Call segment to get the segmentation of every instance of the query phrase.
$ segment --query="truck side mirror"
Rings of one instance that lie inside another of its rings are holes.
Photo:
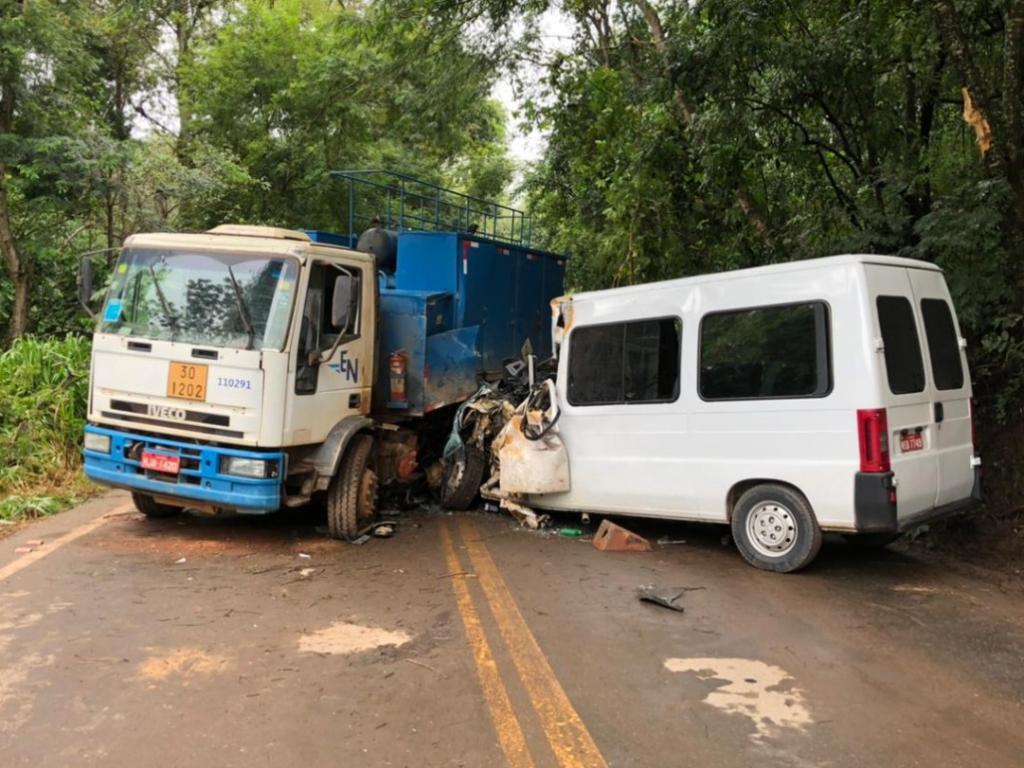
[[[347,332],[354,317],[357,306],[357,296],[358,282],[354,276],[347,274],[339,274],[335,279],[331,312],[331,321],[333,326],[339,329],[339,333],[343,334]]]
[[[81,305],[91,314],[90,304],[92,299],[93,262],[90,255],[85,255],[80,259],[77,283],[78,291],[78,298]]]

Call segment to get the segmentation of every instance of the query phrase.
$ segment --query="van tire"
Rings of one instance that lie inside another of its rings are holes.
[[[738,549],[748,563],[761,569],[783,573],[793,572],[804,568],[815,559],[822,545],[822,534],[809,503],[799,492],[789,487],[777,484],[761,484],[744,492],[734,506],[731,522],[732,535]],[[793,542],[787,544],[789,536]]]
[[[472,506],[478,495],[483,479],[486,466],[486,457],[483,451],[474,446],[464,444],[444,461],[444,474],[441,489],[441,500],[444,508],[457,511],[467,510]]]
[[[331,537],[351,541],[357,537],[360,531],[370,523],[376,514],[378,480],[373,465],[374,438],[366,434],[357,434],[351,440],[336,474],[332,479],[327,492],[327,508],[328,530]]]
[[[876,532],[874,533],[843,534],[843,537],[847,544],[858,549],[881,549],[896,541],[902,536],[902,532]]]
[[[181,512],[182,508],[170,505],[161,504],[156,501],[153,496],[136,492],[132,492],[131,496],[134,506],[147,517],[152,518],[165,518],[175,516]]]

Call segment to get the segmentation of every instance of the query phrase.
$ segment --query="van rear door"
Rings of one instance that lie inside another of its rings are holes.
[[[889,452],[897,485],[898,517],[903,518],[931,509],[935,506],[938,484],[938,468],[933,441],[932,395],[926,374],[918,318],[909,270],[903,267],[866,264],[865,269],[877,342],[882,346],[880,380],[882,400],[887,412]]]
[[[924,352],[929,368],[932,402],[932,440],[938,465],[938,484],[935,504],[941,506],[970,497],[974,482],[973,455],[974,451],[971,422],[970,384],[964,347],[953,310],[949,293],[942,272],[922,269],[909,269],[909,274],[925,337]]]

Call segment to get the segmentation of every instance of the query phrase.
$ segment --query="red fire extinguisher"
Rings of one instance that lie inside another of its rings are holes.
[[[406,388],[406,363],[404,351],[399,350],[389,355],[390,402],[396,404],[400,403],[403,404],[407,401]]]

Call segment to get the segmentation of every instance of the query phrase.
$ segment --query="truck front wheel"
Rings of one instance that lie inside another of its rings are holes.
[[[339,468],[328,489],[327,502],[328,530],[332,537],[352,540],[376,515],[378,479],[372,465],[373,460],[374,440],[370,435],[358,434],[352,438]]]
[[[446,509],[460,511],[469,509],[477,497],[484,478],[487,462],[484,452],[472,445],[464,444],[444,462],[444,473],[441,494],[442,504]]]
[[[135,508],[149,518],[162,518],[174,516],[181,512],[181,508],[174,506],[162,504],[155,501],[154,497],[141,493],[133,492],[131,495]]]

